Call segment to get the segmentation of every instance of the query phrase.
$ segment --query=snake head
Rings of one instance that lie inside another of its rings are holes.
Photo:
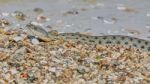
[[[43,38],[48,37],[48,33],[40,26],[34,25],[30,23],[26,25],[27,34],[28,34],[32,36],[37,36],[39,38]]]
[[[54,36],[58,36],[58,34],[59,34],[57,30],[53,30],[49,32],[48,31],[48,35],[49,37]]]

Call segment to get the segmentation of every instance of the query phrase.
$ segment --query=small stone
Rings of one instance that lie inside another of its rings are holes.
[[[145,26],[145,28],[150,29],[150,25],[146,25],[148,26]]]
[[[24,39],[20,36],[17,36],[12,39],[16,41],[16,42],[21,41]]]
[[[60,63],[62,61],[56,58],[54,58],[51,60],[57,63]]]
[[[118,6],[117,9],[120,10],[125,10],[127,8],[123,6]]]
[[[11,57],[13,57],[11,59],[15,61],[19,61],[23,60],[25,56],[27,51],[26,47],[22,47],[17,50],[15,52]]]
[[[41,8],[34,8],[34,10],[33,11],[39,14],[44,12],[45,11]]]
[[[36,45],[40,43],[38,39],[35,38],[31,40],[32,44]]]
[[[53,68],[49,68],[49,71],[52,72],[56,72],[56,68],[54,66]]]
[[[79,79],[77,83],[78,84],[86,84],[86,81],[83,79]]]
[[[15,11],[14,14],[17,20],[21,20],[24,21],[26,17],[26,16],[23,12],[19,11]],[[12,13],[12,15],[13,15],[13,14]]]
[[[149,17],[150,17],[150,13],[147,13],[146,16]]]
[[[50,21],[50,18],[47,17],[43,15],[38,15],[36,19],[38,20],[36,21],[43,22]]]
[[[9,16],[9,13],[4,12],[3,11],[2,16],[6,17]]]
[[[10,22],[6,19],[0,19],[0,26],[5,27],[5,26],[9,26],[10,24]]]
[[[11,74],[15,74],[19,72],[15,69],[12,69],[10,70]]]
[[[102,21],[106,24],[114,24],[115,22],[116,21],[108,20],[104,20]]]
[[[88,68],[87,68],[83,66],[79,66],[77,70],[79,72],[77,73],[84,74],[89,71]]]
[[[41,59],[40,64],[45,65],[47,64],[47,61],[42,60]]]
[[[39,26],[43,26],[43,24],[36,22],[31,22],[31,24]]]
[[[76,10],[70,10],[72,11],[68,11],[63,14],[63,15],[67,16],[68,15],[76,15],[80,13]]]
[[[2,61],[8,58],[8,55],[6,53],[2,52],[0,52],[0,61]]]

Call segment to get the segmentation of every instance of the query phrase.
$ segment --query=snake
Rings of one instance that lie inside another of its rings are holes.
[[[148,40],[138,38],[129,36],[121,35],[109,35],[97,36],[93,36],[87,35],[76,33],[60,33],[57,35],[52,34],[55,32],[53,31],[48,32],[45,30],[40,26],[34,25],[30,23],[31,24],[27,24],[26,27],[27,33],[32,36],[37,36],[39,38],[46,38],[44,37],[52,39],[59,38],[63,38],[64,40],[68,40],[70,39],[74,41],[83,43],[83,44],[87,43],[94,44],[109,45],[122,45],[127,47],[136,48],[140,50],[147,51],[145,52],[150,52],[150,41]]]

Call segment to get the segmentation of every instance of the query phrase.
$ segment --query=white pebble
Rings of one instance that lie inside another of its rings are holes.
[[[125,10],[127,8],[125,7],[120,7],[122,6],[116,8],[119,10]]]
[[[84,79],[79,79],[77,83],[80,84],[86,84]]]
[[[42,61],[39,62],[44,65],[47,64],[47,61],[42,60]]]
[[[118,4],[117,7],[118,10],[125,10],[127,8],[122,4]]]
[[[108,20],[104,20],[102,21],[106,24],[114,24],[116,22],[114,21]]]
[[[55,73],[57,78],[58,77],[62,74],[62,72],[57,70]]]
[[[14,17],[15,16],[17,15],[14,13],[9,14]]]
[[[51,19],[50,18],[46,18],[46,21],[50,21]]]
[[[60,63],[62,61],[58,60],[60,59],[54,58],[51,60],[57,63]]]
[[[64,25],[67,27],[71,27],[73,25]]]
[[[36,25],[43,26],[43,24],[36,22],[31,22],[31,24]]]
[[[35,39],[33,39],[31,40],[32,44],[36,45],[39,44],[39,40]]]
[[[56,68],[55,67],[53,68],[49,68],[49,71],[52,72],[56,72]]]
[[[150,26],[148,25],[146,26],[145,27],[145,28],[150,29]]]
[[[10,79],[11,75],[9,74],[5,74],[5,78],[4,76],[5,79]]]
[[[48,83],[48,79],[45,79],[43,83],[43,84],[47,84]]]
[[[56,51],[51,51],[49,52],[53,55],[56,55]]]
[[[150,17],[150,13],[147,13],[146,16],[149,17]]]
[[[15,40],[17,42],[22,40],[24,39],[20,36],[17,36],[12,39]]]
[[[9,16],[9,13],[4,12],[3,11],[2,16],[6,17]]]
[[[16,27],[20,27],[22,25],[20,24],[16,24]]]
[[[16,74],[18,71],[14,69],[10,70],[11,74]]]

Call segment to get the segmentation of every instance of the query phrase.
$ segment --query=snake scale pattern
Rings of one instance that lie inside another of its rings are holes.
[[[38,38],[42,38],[47,37],[51,39],[58,38],[63,38],[65,40],[72,39],[70,40],[78,41],[82,43],[98,44],[107,45],[118,45],[116,44],[122,45],[128,47],[130,47],[140,49],[147,52],[150,52],[150,41],[148,41],[146,40],[133,37],[120,35],[114,35],[98,36],[91,36],[75,33],[61,33],[56,36],[51,33],[53,32],[46,32],[42,27],[33,25],[34,24],[29,24],[27,25],[26,26],[27,32],[29,35],[38,36]]]

